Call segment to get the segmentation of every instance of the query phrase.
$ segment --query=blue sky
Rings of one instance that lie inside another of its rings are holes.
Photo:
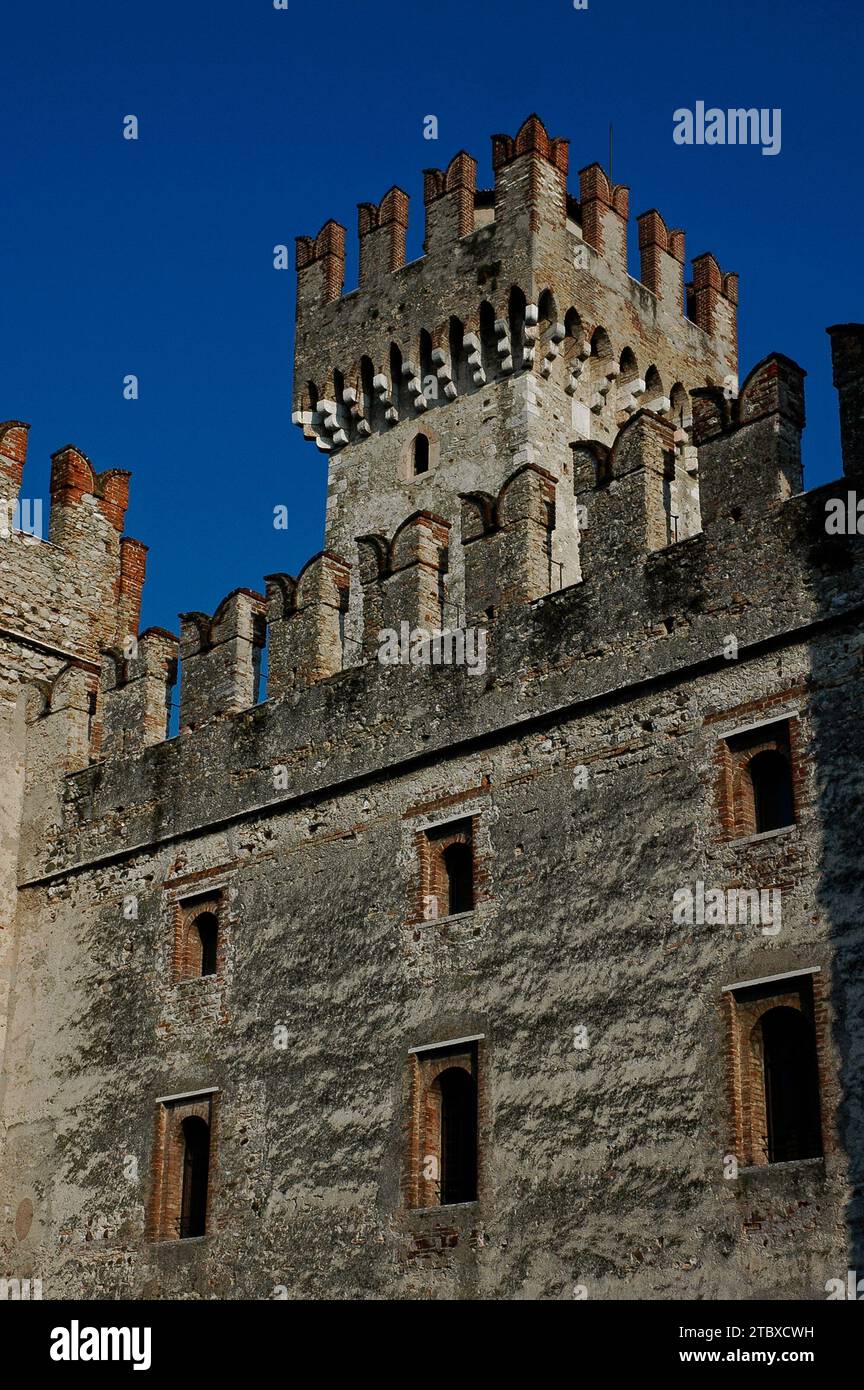
[[[273,270],[272,248],[313,233],[332,215],[349,227],[348,289],[356,283],[356,207],[399,183],[413,196],[408,258],[419,254],[422,237],[422,170],[466,147],[480,160],[480,186],[491,185],[489,135],[514,132],[532,109],[571,144],[571,174],[596,159],[607,163],[609,122],[615,123],[615,180],[630,184],[633,214],[657,205],[669,225],[686,228],[688,255],[708,250],[741,275],[740,338],[742,375],[769,350],[785,351],[808,371],[805,458],[808,486],[839,474],[838,433],[826,325],[864,318],[861,293],[860,64],[862,10],[836,0],[729,0],[722,6],[594,0],[577,12],[570,0],[436,0],[435,4],[294,0],[278,11],[270,0],[33,1],[5,8],[0,106],[5,197],[0,236],[4,325],[0,347],[0,416],[33,424],[24,496],[47,496],[48,454],[70,441],[86,451],[98,469],[121,466],[134,472],[127,530],[151,546],[143,622],[175,629],[178,610],[211,610],[232,587],[261,587],[265,572],[296,571],[322,544],[327,459],[290,424],[294,273]],[[780,107],[783,149],[775,158],[746,147],[681,147],[672,142],[672,112],[701,100],[718,107]],[[132,113],[141,123],[137,142],[122,139],[123,116]],[[139,400],[123,400],[123,377],[139,376]],[[439,117],[438,143],[422,138],[426,114]],[[288,505],[289,529],[273,529],[273,507]]]

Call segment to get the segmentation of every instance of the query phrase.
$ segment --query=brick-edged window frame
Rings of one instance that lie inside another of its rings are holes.
[[[157,1101],[154,1116],[154,1131],[151,1170],[151,1189],[146,1218],[146,1238],[150,1241],[171,1241],[181,1239],[181,1221],[184,1199],[184,1165],[186,1153],[184,1121],[203,1122],[207,1127],[209,1141],[207,1154],[208,1172],[203,1237],[211,1234],[218,1146],[219,1091],[207,1091]]]
[[[478,1202],[482,1199],[485,1182],[485,1137],[488,1130],[485,1081],[486,1061],[483,1037],[477,1037],[410,1050],[408,1061],[407,1098],[404,1128],[404,1153],[402,1194],[405,1207],[410,1210],[448,1209]],[[464,1072],[473,1084],[474,1104],[474,1153],[476,1166],[474,1195],[464,1202],[442,1202],[442,1186],[445,1180],[445,1159],[441,1152],[442,1136],[441,1113],[441,1077],[456,1070]]]
[[[222,888],[216,888],[178,898],[172,904],[172,921],[173,933],[171,953],[171,983],[175,985],[202,978],[221,978],[224,972],[224,934],[225,900]],[[215,918],[216,930],[215,953],[215,968],[202,975],[202,945],[199,918]]]
[[[775,754],[789,765],[789,793],[792,805],[792,818],[788,824],[766,833],[776,833],[797,823],[803,799],[803,760],[800,755],[800,725],[797,716],[787,715],[770,722],[730,733],[719,740],[715,756],[717,772],[717,806],[723,837],[728,840],[747,839],[759,833],[753,785],[750,774],[750,765],[757,756],[767,753]]]
[[[428,921],[451,916],[449,876],[446,857],[458,847],[463,847],[469,864],[471,885],[470,892],[470,906],[462,907],[460,911],[473,911],[478,902],[477,823],[479,818],[475,815],[431,826],[415,833],[415,843],[418,867],[418,918]]]
[[[828,1101],[826,1054],[827,1022],[821,973],[817,971],[802,971],[789,976],[734,985],[724,989],[722,997],[726,1039],[727,1097],[731,1130],[730,1149],[742,1167],[769,1167],[782,1160],[770,1159],[768,1143],[768,1116],[760,1023],[768,1012],[775,1009],[793,1010],[803,1015],[812,1031],[815,1094],[814,1103],[818,1119],[818,1152],[806,1156],[813,1158],[824,1157],[831,1149],[831,1128]]]

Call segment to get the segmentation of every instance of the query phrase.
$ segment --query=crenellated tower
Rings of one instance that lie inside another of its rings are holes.
[[[442,170],[424,171],[425,233],[423,257],[406,264],[407,194],[393,187],[378,204],[359,205],[359,286],[344,294],[345,228],[330,220],[315,238],[299,237],[294,420],[329,458],[326,547],[351,556],[358,537],[376,533],[390,541],[409,515],[422,510],[440,518],[450,529],[442,588],[442,622],[462,622],[467,600],[460,514],[464,495],[497,496],[515,471],[532,464],[551,477],[547,500],[549,588],[567,587],[582,575],[570,446],[576,439],[611,446],[619,428],[644,407],[669,422],[673,443],[666,489],[669,536],[678,539],[699,530],[698,476],[689,432],[693,389],[729,385],[737,373],[736,321],[737,279],[707,253],[693,260],[692,282],[685,286],[685,237],[653,209],[637,218],[641,278],[628,273],[629,189],[612,184],[598,163],[580,170],[577,191],[568,191],[568,140],[550,137],[540,119],[532,114],[515,135],[492,138],[493,189],[477,189],[477,162],[463,150]],[[355,575],[346,630],[361,648],[360,581]]]

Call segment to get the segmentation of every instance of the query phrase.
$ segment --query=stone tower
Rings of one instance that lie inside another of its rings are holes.
[[[578,501],[571,483],[574,439],[611,444],[620,425],[645,407],[678,425],[677,449],[668,459],[656,527],[660,545],[700,529],[694,452],[685,447],[692,388],[736,382],[737,275],[722,272],[710,253],[694,258],[692,283],[684,287],[685,237],[652,209],[638,218],[640,281],[628,274],[628,188],[611,184],[597,163],[579,171],[579,198],[567,192],[568,141],[550,138],[538,116],[530,116],[515,137],[492,137],[493,189],[477,190],[477,162],[465,152],[424,174],[425,226],[424,257],[405,265],[409,198],[399,187],[358,210],[360,284],[344,295],[345,229],[332,220],[313,238],[299,237],[294,419],[329,457],[326,548],[339,556],[352,553],[356,538],[366,534],[391,541],[411,513],[442,553],[441,608],[426,619],[458,626],[476,596],[467,592],[459,518],[465,500],[483,530],[517,472],[519,498],[508,505],[533,514],[545,553],[523,596],[529,598],[580,579]],[[359,579],[355,579],[347,634],[359,640]],[[376,561],[390,563],[379,539]]]

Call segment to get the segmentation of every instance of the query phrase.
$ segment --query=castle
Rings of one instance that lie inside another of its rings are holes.
[[[130,478],[68,445],[53,456],[49,539],[9,532],[1,541],[0,1277],[42,1280],[45,1298],[810,1298],[864,1263],[864,1100],[860,1067],[864,909],[861,875],[864,564],[859,536],[826,531],[826,504],[864,488],[864,327],[829,329],[841,418],[843,479],[802,491],[803,370],[774,353],[737,382],[737,277],[702,253],[685,285],[685,236],[653,209],[637,218],[641,279],[628,275],[628,191],[591,164],[568,189],[568,147],[532,115],[515,136],[493,137],[494,190],[478,189],[470,154],[425,173],[425,253],[405,264],[408,198],[400,188],[359,209],[360,286],[344,294],[345,229],[334,220],[299,242],[294,422],[329,461],[325,546],[300,572],[229,593],[213,614],[183,613],[179,633],[137,630],[147,547],[122,535]],[[22,482],[28,426],[0,425],[0,502],[14,504]],[[382,661],[382,634],[406,631],[398,660]],[[179,733],[167,735],[179,666]],[[458,659],[469,633],[484,663]]]

